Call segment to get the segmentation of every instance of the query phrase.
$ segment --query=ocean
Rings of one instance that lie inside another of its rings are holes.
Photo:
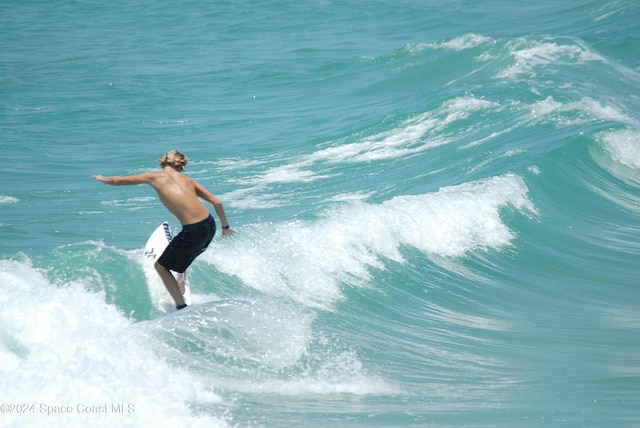
[[[117,3],[88,0],[4,0],[0,5],[0,330],[0,427],[423,427],[640,427],[640,4],[636,0],[536,1],[463,0],[285,1],[125,0]],[[142,252],[147,238],[163,220],[180,229],[149,186],[110,187],[93,180],[93,175],[131,175],[158,169],[157,158],[175,148],[191,158],[185,171],[222,200],[235,237],[216,238],[188,270],[194,306],[176,313],[159,303],[166,297]]]

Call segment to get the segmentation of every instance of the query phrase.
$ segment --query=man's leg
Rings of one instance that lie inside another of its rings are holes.
[[[184,297],[185,289],[186,273],[177,273],[176,278],[177,283],[178,283],[181,295],[183,295]]]
[[[156,270],[160,276],[167,290],[171,296],[174,300],[177,307],[181,307],[185,306],[185,304],[178,282],[170,271],[170,270],[156,262],[154,266]]]

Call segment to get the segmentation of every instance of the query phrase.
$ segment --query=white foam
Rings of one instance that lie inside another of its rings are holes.
[[[378,377],[365,373],[366,369],[354,351],[343,351],[331,356],[323,356],[327,359],[317,368],[310,369],[296,376],[291,376],[286,379],[277,378],[265,379],[254,379],[248,380],[235,379],[233,383],[225,386],[232,390],[250,393],[273,393],[282,395],[327,394],[380,395],[394,394],[399,392],[396,388]]]
[[[227,159],[221,159],[217,161],[203,161],[194,164],[205,163],[211,163],[215,165],[216,170],[226,171],[231,170],[243,169],[247,169],[259,166],[264,164],[267,160],[246,159],[232,158]]]
[[[472,113],[492,109],[500,108],[499,104],[470,96],[466,96],[449,100],[436,109],[406,119],[394,128],[351,143],[338,142],[328,147],[320,149],[312,153],[279,160],[282,164],[271,167],[257,174],[253,173],[249,176],[232,180],[238,186],[244,186],[224,195],[224,199],[229,201],[229,205],[240,208],[271,208],[285,205],[290,202],[281,195],[273,196],[270,192],[270,185],[282,183],[306,183],[334,176],[325,170],[335,165],[345,165],[405,158],[452,142],[450,138],[442,137],[446,128],[459,121],[467,119]]]
[[[515,235],[501,220],[500,212],[503,207],[510,205],[523,212],[535,212],[535,207],[527,198],[527,186],[519,176],[509,174],[503,176],[441,189],[438,193],[396,197],[381,204],[370,204],[360,201],[350,201],[339,205],[319,220],[268,225],[260,224],[245,227],[233,240],[217,240],[202,258],[228,274],[235,275],[248,285],[272,296],[283,297],[311,307],[331,308],[334,301],[342,299],[341,284],[346,283],[352,286],[368,286],[371,268],[384,269],[383,258],[403,262],[400,247],[407,245],[417,248],[428,256],[441,257],[460,257],[471,251],[499,248],[509,244]]]
[[[426,49],[442,49],[458,51],[474,48],[485,43],[491,42],[493,39],[474,33],[463,35],[444,42],[438,42],[414,44],[407,45],[406,49],[410,52],[419,52]]]
[[[323,177],[309,170],[305,170],[304,167],[308,165],[308,162],[299,162],[297,163],[289,164],[277,166],[269,169],[259,177],[246,180],[242,180],[246,183],[256,183],[265,184],[282,183],[305,182],[311,182]]]
[[[211,383],[227,391],[255,393],[299,394],[312,393],[324,394],[347,393],[362,395],[371,394],[386,394],[395,391],[386,382],[367,372],[356,352],[338,344],[327,335],[312,328],[315,314],[297,305],[287,304],[280,299],[260,299],[255,301],[235,300],[216,300],[212,295],[202,298],[215,301],[198,305],[157,321],[154,334],[179,344],[181,340],[199,344],[200,351],[173,357],[187,359],[184,364],[196,366]]]
[[[359,191],[350,193],[340,194],[333,196],[328,199],[329,201],[338,202],[351,201],[358,200],[362,201],[366,200],[375,194],[374,192],[369,192]]]
[[[576,41],[572,39],[572,44],[561,44],[551,41],[532,41],[518,40],[513,42],[511,54],[514,59],[514,63],[510,66],[498,73],[497,78],[503,78],[512,79],[521,75],[536,76],[536,69],[552,64],[560,64],[567,65],[582,64],[589,61],[597,61],[606,62],[603,58]]]
[[[141,333],[141,326],[127,319],[113,306],[105,304],[103,295],[88,292],[79,284],[56,285],[51,283],[27,261],[0,260],[0,303],[3,309],[0,315],[0,386],[4,403],[34,404],[27,412],[2,413],[2,424],[8,426],[205,426],[227,426],[221,418],[194,416],[190,410],[190,403],[217,403],[221,400],[209,391],[192,375],[170,366],[152,352],[145,335]],[[67,412],[47,415],[48,406],[63,406]],[[117,411],[119,404],[124,404],[122,412]]]
[[[127,211],[135,211],[150,208],[154,206],[157,201],[157,198],[153,196],[146,196],[142,197],[133,197],[125,199],[117,199],[105,201],[101,201],[101,205],[111,207],[118,207],[119,209],[123,209]]]
[[[241,209],[267,209],[281,207],[289,205],[291,201],[282,194],[277,197],[270,193],[264,184],[248,188],[240,188],[222,195],[221,198],[226,201],[225,204]]]
[[[473,112],[496,107],[495,103],[469,96],[456,98],[446,102],[438,109],[421,114],[403,121],[397,128],[374,135],[366,140],[354,143],[338,145],[318,151],[308,156],[307,161],[312,162],[323,161],[333,163],[355,163],[368,162],[385,159],[401,158],[449,143],[449,139],[437,138],[441,130],[454,122],[465,119]]]
[[[20,201],[16,198],[11,196],[5,195],[0,195],[0,204],[10,204],[19,202]]]
[[[308,393],[331,394],[335,393],[370,394],[386,394],[394,391],[386,382],[367,372],[356,352],[339,345],[326,334],[314,331],[313,324],[315,313],[304,308],[278,299],[260,298],[252,301],[232,299],[219,301],[215,295],[194,296],[194,301],[203,302],[171,315],[149,322],[151,333],[159,340],[167,344],[162,348],[168,358],[182,366],[195,367],[204,381],[225,392],[270,393],[298,395]]]
[[[632,117],[622,111],[620,107],[612,105],[604,105],[599,102],[588,97],[584,97],[578,101],[565,103],[558,102],[550,96],[543,100],[536,102],[530,108],[531,116],[532,120],[555,123],[564,126],[579,125],[603,121],[610,121],[617,122],[637,127],[640,127],[640,123]]]
[[[637,131],[630,129],[623,129],[614,131],[606,132],[599,134],[598,137],[604,145],[604,147],[614,160],[628,167],[636,169],[640,169],[640,135]]]
[[[118,200],[102,201],[101,203],[102,205],[113,206],[123,207],[132,206],[136,206],[142,203],[151,202],[157,199],[152,196],[145,196],[143,197],[133,197],[122,200]]]
[[[492,39],[478,34],[472,33],[465,35],[451,39],[450,41],[444,42],[440,45],[445,48],[458,51],[476,47],[482,44],[487,43],[492,41]]]
[[[579,108],[581,108],[592,117],[601,120],[606,120],[618,122],[630,125],[640,129],[640,122],[622,111],[618,106],[608,105],[604,105],[588,97],[580,99]]]
[[[531,107],[531,116],[535,119],[546,116],[563,108],[563,104],[554,100],[553,97],[550,96],[545,99],[541,101],[534,103]]]

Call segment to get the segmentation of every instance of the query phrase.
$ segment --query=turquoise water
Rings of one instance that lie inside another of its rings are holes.
[[[318,2],[129,1],[117,3],[63,0],[48,1],[4,1],[0,6],[0,144],[3,162],[0,190],[0,426],[172,426],[267,427],[474,426],[640,426],[640,267],[640,5],[634,0],[571,2],[430,1]],[[109,187],[92,180],[92,174],[127,175],[155,169],[159,155],[175,147],[192,159],[186,171],[223,200],[236,237],[216,240],[189,270],[195,307],[169,315],[159,303],[165,296],[141,254],[147,237],[163,219],[178,227],[148,187]]]

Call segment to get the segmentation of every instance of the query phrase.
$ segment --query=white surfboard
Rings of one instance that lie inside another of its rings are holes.
[[[155,229],[149,238],[145,246],[144,252],[145,262],[145,274],[148,280],[150,296],[154,305],[163,312],[169,312],[171,308],[175,309],[175,304],[169,294],[156,271],[153,265],[162,254],[173,237],[169,224],[165,221]],[[172,271],[172,273],[179,283],[183,282],[184,286],[184,291],[183,295],[186,305],[192,305],[191,298],[190,286],[187,279],[186,271],[182,274]]]

